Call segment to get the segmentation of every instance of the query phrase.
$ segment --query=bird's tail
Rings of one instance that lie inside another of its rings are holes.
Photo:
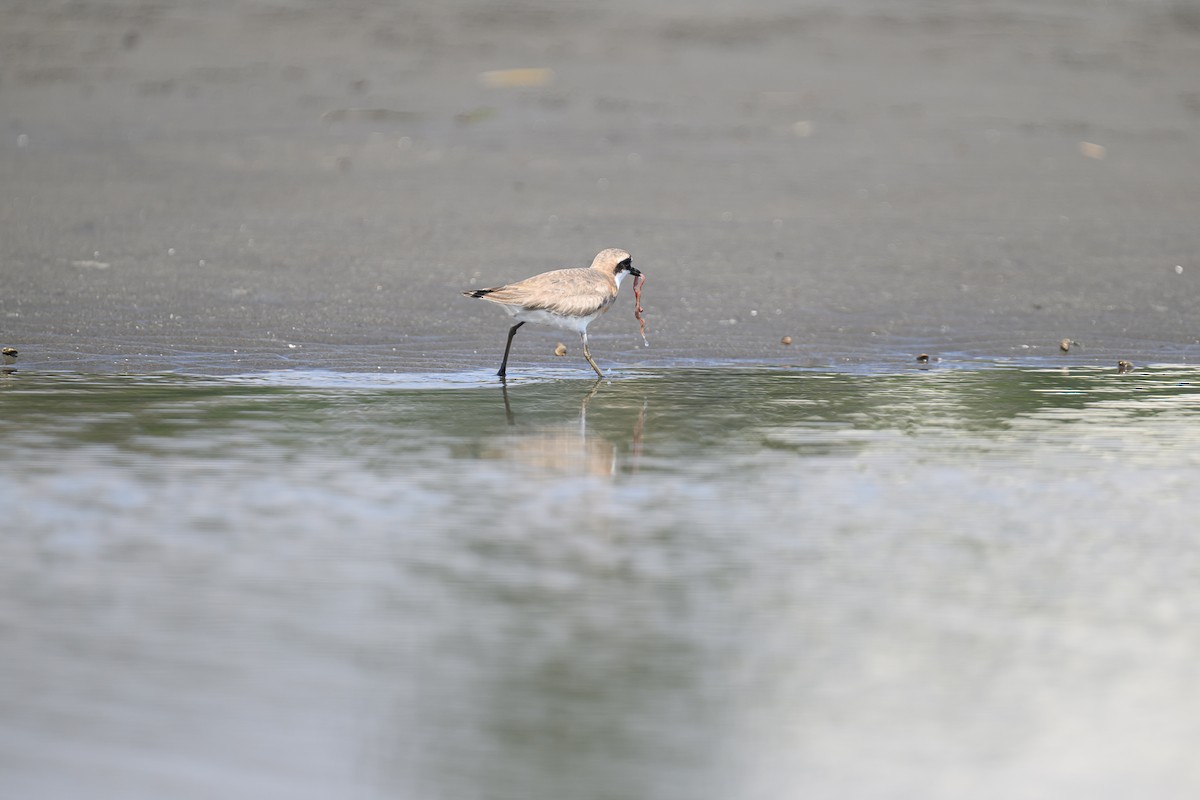
[[[491,293],[496,291],[496,288],[485,288],[483,289],[471,290],[462,292],[463,295],[474,298],[481,298]]]

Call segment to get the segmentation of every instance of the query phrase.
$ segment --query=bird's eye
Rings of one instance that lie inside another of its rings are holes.
[[[625,259],[618,264],[618,270],[627,270],[631,269],[631,259]]]

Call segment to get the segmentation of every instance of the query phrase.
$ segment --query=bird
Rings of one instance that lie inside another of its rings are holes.
[[[587,326],[608,309],[616,299],[621,282],[627,274],[640,278],[643,273],[632,266],[630,253],[618,248],[609,248],[598,252],[590,267],[560,269],[539,274],[518,282],[497,287],[463,291],[465,296],[489,301],[498,305],[517,321],[509,330],[503,358],[497,376],[504,380],[513,338],[520,327],[529,322],[578,332],[582,340],[584,357],[600,379],[604,376],[589,352]]]
[[[18,356],[18,350],[12,347],[4,347],[0,352],[0,359],[5,366],[11,365],[16,363]]]

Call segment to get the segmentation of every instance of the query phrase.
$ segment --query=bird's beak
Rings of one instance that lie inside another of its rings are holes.
[[[629,271],[630,274],[636,277],[640,277],[644,274],[639,270],[635,268],[631,267],[630,266]]]

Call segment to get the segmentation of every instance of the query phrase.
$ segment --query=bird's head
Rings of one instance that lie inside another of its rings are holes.
[[[618,284],[627,273],[636,276],[641,276],[642,272],[632,266],[630,253],[618,248],[609,248],[598,253],[590,268],[600,270],[612,275]]]

